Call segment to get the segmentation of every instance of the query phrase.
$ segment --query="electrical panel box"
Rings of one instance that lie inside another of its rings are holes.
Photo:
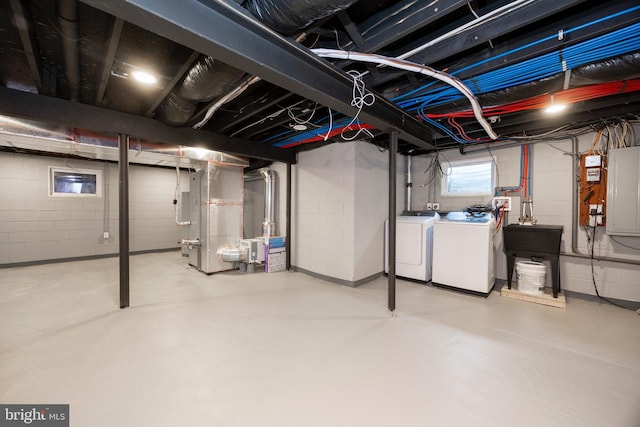
[[[579,204],[579,224],[583,226],[604,226],[606,222],[606,213],[608,206],[606,201],[607,193],[607,159],[597,155],[582,155],[580,159],[580,181]],[[592,166],[596,164],[600,166]]]
[[[601,156],[599,155],[589,155],[585,157],[585,166],[586,168],[599,167],[601,166]]]
[[[586,170],[586,181],[589,182],[599,182],[600,180],[601,173],[600,172],[600,168],[590,168]]]
[[[640,146],[609,150],[608,172],[609,178],[608,182],[607,193],[606,233],[610,235],[633,236],[640,236]]]

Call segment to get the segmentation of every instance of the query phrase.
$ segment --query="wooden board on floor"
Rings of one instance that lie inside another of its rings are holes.
[[[561,292],[559,293],[557,298],[554,298],[551,288],[544,288],[544,294],[540,295],[534,295],[523,293],[515,289],[515,285],[512,289],[508,289],[506,283],[501,290],[501,296],[546,305],[561,308],[566,308],[566,300],[565,295]]]

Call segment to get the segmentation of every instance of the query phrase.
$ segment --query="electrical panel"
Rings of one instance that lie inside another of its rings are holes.
[[[640,146],[610,150],[608,167],[609,177],[609,182],[607,190],[608,209],[606,215],[607,220],[606,233],[611,235],[632,236],[640,236]]]
[[[581,155],[580,162],[580,180],[579,209],[579,224],[583,226],[603,226],[606,224],[607,176],[607,158],[599,155]]]

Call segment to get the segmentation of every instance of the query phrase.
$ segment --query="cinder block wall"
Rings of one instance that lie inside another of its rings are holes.
[[[118,253],[118,170],[116,164],[96,161],[68,160],[60,158],[0,152],[0,264],[7,264],[109,254]],[[176,183],[174,170],[130,165],[130,251],[177,248],[180,232],[174,221],[174,211],[172,203]],[[54,166],[102,170],[104,186],[102,198],[48,197],[48,166]],[[189,180],[183,173],[181,184],[184,190],[188,190]],[[106,239],[102,236],[105,231],[111,235]]]
[[[388,151],[380,152],[377,147],[365,142],[354,142],[341,144],[333,144],[308,152],[300,153],[293,177],[294,189],[293,210],[294,214],[292,260],[294,266],[319,274],[350,282],[355,282],[384,272],[384,222],[388,215]],[[403,210],[405,165],[403,156],[397,156],[398,167],[397,184],[397,213]]]
[[[564,225],[564,229],[561,251],[570,253],[571,249],[573,177],[571,175],[571,155],[564,154],[572,151],[572,145],[570,140],[534,144],[531,151],[533,160],[532,172],[533,184],[534,216],[540,224]],[[595,261],[595,277],[600,295],[633,301],[640,301],[640,266],[601,261]],[[471,204],[488,203],[488,198],[469,198],[440,197],[440,179],[425,187],[420,186],[427,182],[427,177],[424,173],[430,162],[430,156],[418,156],[414,158],[413,181],[413,209],[424,209],[427,202],[439,202],[442,210],[459,210]],[[595,294],[592,281],[590,260],[563,256],[560,263],[562,288],[586,294]],[[517,186],[519,182],[520,147],[500,149],[493,149],[492,153],[496,159],[499,172],[499,187]],[[596,255],[640,260],[640,250],[627,248],[613,241],[604,232],[604,228],[598,228],[595,245]],[[496,250],[496,274],[498,278],[506,279],[506,261],[503,250],[501,233],[498,232]],[[491,156],[487,151],[463,155],[457,150],[443,150],[444,156],[451,161]],[[579,149],[582,153],[588,150],[593,140],[593,133],[579,137]],[[579,229],[578,250],[587,254],[587,241],[585,231]],[[514,210],[509,216],[509,223],[517,223],[519,215],[520,199],[514,199]],[[623,237],[618,240],[640,249],[640,238]]]

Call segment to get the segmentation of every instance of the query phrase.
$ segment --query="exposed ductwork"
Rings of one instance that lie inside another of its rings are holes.
[[[221,103],[228,102],[233,96],[226,100],[222,98],[225,94],[233,93],[235,97],[255,81],[247,81],[240,83],[246,74],[235,68],[218,61],[209,56],[202,56],[188,72],[180,84],[171,91],[156,111],[157,118],[170,125],[179,126],[186,124],[192,119],[198,108],[198,104],[220,99],[219,103],[214,104],[206,119],[196,125],[197,128],[203,126],[213,112],[219,108]],[[326,17],[346,8],[357,0],[255,0],[237,1],[267,26],[282,34],[290,35],[319,19]]]
[[[241,4],[263,23],[279,33],[290,36],[319,19],[327,17],[347,8],[357,0],[246,0]]]
[[[69,86],[71,101],[77,102],[79,99],[80,73],[78,39],[78,4],[77,0],[58,0],[57,5],[58,21],[60,25],[60,31],[62,38],[63,50],[65,65],[65,71]]]
[[[244,76],[244,72],[216,60],[209,56],[202,56],[188,72],[179,85],[171,91],[157,110],[158,117],[165,123],[177,126],[186,124],[195,113],[198,103],[211,101],[220,97],[233,89]]]
[[[276,236],[275,213],[275,172],[267,168],[258,170],[265,180],[265,190],[264,219],[262,226],[263,230],[263,237],[266,239]]]
[[[82,158],[111,161],[118,161],[118,139],[113,135],[30,120],[13,118],[0,115],[0,151],[18,150],[28,152],[39,152],[51,155],[77,156]],[[183,165],[197,166],[204,162],[225,166],[248,167],[248,162],[244,159],[227,153],[190,147],[178,147],[137,139],[131,140],[129,149],[133,152],[129,159],[131,163],[161,166],[175,166],[178,158]]]
[[[246,248],[238,246],[232,246],[229,245],[218,248],[216,254],[220,261],[227,262],[242,262],[247,260],[247,252]]]

